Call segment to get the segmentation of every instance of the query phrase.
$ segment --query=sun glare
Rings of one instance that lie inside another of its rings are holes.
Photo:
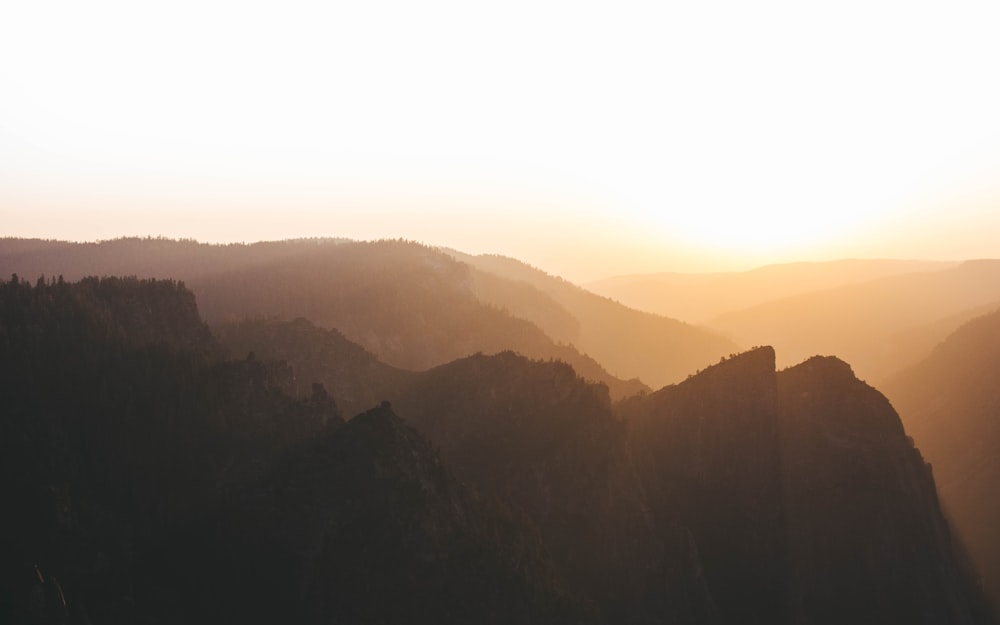
[[[874,217],[866,217],[858,211],[821,211],[795,210],[779,206],[750,205],[731,209],[716,209],[706,206],[693,210],[661,211],[656,214],[646,213],[648,222],[656,226],[647,234],[666,242],[679,244],[696,253],[727,256],[730,261],[741,259],[767,261],[784,255],[813,256],[838,247],[852,235],[875,226]]]
[[[780,249],[785,250],[829,244],[844,224],[838,224],[816,216],[809,217],[780,210],[749,209],[743,210],[700,212],[677,215],[672,222],[680,229],[682,236],[693,244],[713,248],[725,248],[735,251],[756,253]]]

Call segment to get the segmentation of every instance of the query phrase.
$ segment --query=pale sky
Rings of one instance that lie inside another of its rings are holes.
[[[571,279],[584,280],[640,271],[741,269],[765,263],[855,256],[956,259],[1000,254],[1000,3],[922,2],[449,2],[50,2],[5,2],[0,18],[0,235],[90,240],[129,235],[162,235],[212,241],[250,241],[305,236],[402,237],[468,251],[506,253]]]

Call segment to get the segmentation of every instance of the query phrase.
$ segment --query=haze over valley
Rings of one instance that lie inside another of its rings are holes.
[[[846,625],[996,625],[1000,616],[1000,84],[995,80],[1000,10],[989,3],[625,3],[291,2],[60,3],[43,0],[4,8],[0,37],[0,623],[90,625],[287,624]]]
[[[6,521],[5,609],[11,618],[51,617],[119,622],[229,620],[315,622],[466,622],[469,618],[617,623],[818,622],[993,622],[997,563],[991,463],[997,409],[990,401],[996,341],[967,339],[987,329],[1000,283],[996,261],[949,263],[859,261],[771,267],[744,274],[686,277],[686,282],[718,285],[686,293],[687,306],[743,305],[766,273],[768,301],[719,314],[717,319],[762,319],[757,342],[813,353],[784,369],[780,351],[735,340],[722,329],[639,311],[511,258],[468,254],[400,240],[313,239],[220,246],[152,237],[89,243],[0,239],[4,342],[5,494],[19,512]],[[865,367],[885,366],[892,404],[844,361],[848,353]],[[876,347],[908,345],[893,359]],[[69,596],[50,606],[30,597]]]

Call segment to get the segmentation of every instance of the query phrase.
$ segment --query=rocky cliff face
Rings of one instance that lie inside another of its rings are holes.
[[[660,528],[683,527],[691,533],[703,564],[708,589],[718,607],[722,622],[780,622],[784,568],[784,512],[781,488],[777,399],[773,349],[760,348],[715,365],[681,383],[623,405],[622,412],[632,424],[631,437],[633,449]]]
[[[784,497],[787,523],[788,599],[790,621],[818,623],[976,623],[980,608],[939,506],[931,470],[905,433],[897,415],[883,395],[855,378],[849,366],[838,359],[816,357],[778,374]]]
[[[499,498],[524,511],[539,527],[546,547],[572,588],[582,595],[596,600],[609,622],[628,623],[661,622],[668,613],[664,544],[655,531],[627,446],[626,426],[613,417],[606,388],[584,382],[566,364],[534,362],[509,352],[493,356],[473,356],[421,374],[393,403],[440,450],[445,463],[461,478],[488,495]],[[694,576],[694,566],[686,562],[684,575]]]
[[[856,379],[848,365],[834,358],[815,358],[776,374],[772,349],[760,348],[715,365],[678,385],[623,404],[620,412],[631,422],[633,451],[661,526],[685,526],[693,536],[703,563],[708,587],[723,622],[822,623],[970,623],[989,618],[958,554],[939,506],[930,470],[905,434],[896,413],[880,393]]]

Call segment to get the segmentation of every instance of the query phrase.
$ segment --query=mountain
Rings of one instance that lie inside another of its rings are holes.
[[[14,279],[0,284],[0,496],[6,513],[0,517],[0,622],[136,623],[172,611],[175,601],[144,579],[139,564],[162,536],[196,516],[216,498],[220,486],[254,476],[293,444],[341,418],[335,406],[321,391],[298,401],[282,391],[291,372],[277,363],[217,361],[217,346],[197,313],[192,293],[176,282],[109,278],[70,283],[55,280],[33,284]]]
[[[696,274],[667,272],[619,276],[585,284],[584,288],[634,308],[696,323],[706,323],[723,314],[763,304],[773,300],[855,284],[893,275],[941,270],[952,267],[958,263],[944,262],[878,259],[845,259],[825,262],[805,262],[769,265],[746,271]]]
[[[493,255],[472,256],[448,250],[449,254],[472,267],[472,288],[480,300],[508,310],[516,316],[528,319],[560,340],[574,345],[595,359],[617,376],[640,379],[654,388],[679,381],[690,372],[717,361],[721,356],[738,351],[736,344],[709,330],[663,316],[629,308],[511,258]]]
[[[776,374],[772,348],[760,348],[717,364],[681,383],[622,403],[620,412],[632,425],[632,449],[659,525],[688,528],[698,546],[706,580],[723,622],[904,623],[976,622],[991,619],[954,545],[938,505],[931,472],[904,432],[898,417],[883,395],[856,379],[848,365],[834,358],[815,358]]]
[[[190,291],[177,281],[118,279],[58,280],[0,282],[0,563],[0,622],[133,623],[337,623],[486,622],[672,624],[896,622],[993,624],[938,508],[933,478],[887,401],[836,358],[817,358],[777,373],[771,347],[727,358],[677,384],[613,404],[607,386],[586,381],[565,363],[531,360],[511,352],[466,357],[418,373],[394,370],[339,334],[301,321],[250,320],[222,342],[206,331]],[[362,402],[367,394],[389,393],[392,399],[347,420],[314,372],[331,378],[341,394]],[[299,365],[265,358],[267,350],[305,351]]]
[[[691,533],[704,566],[706,581],[724,622],[735,622],[740,615],[749,622],[780,622],[784,579],[779,575],[783,562],[781,479],[777,454],[778,435],[773,350],[761,348],[706,370],[675,386],[669,386],[647,397],[634,398],[620,408],[631,427],[632,450],[659,526],[666,528],[681,526]]]
[[[900,353],[894,349],[895,337],[909,328],[930,327],[936,322],[974,308],[1000,303],[1000,260],[979,260],[965,262],[953,268],[892,276],[857,284],[780,299],[746,309],[725,314],[712,321],[711,326],[745,344],[771,344],[781,355],[780,366],[789,365],[817,353],[833,354],[851,363],[861,377],[876,381],[911,363],[912,354]]]
[[[563,591],[535,531],[520,518],[486,502],[452,478],[429,445],[385,403],[350,420],[346,425],[330,427],[293,450],[262,478],[242,486],[210,522],[197,526],[167,544],[161,557],[169,580],[194,599],[189,611],[198,622],[301,623],[509,623],[518,622],[585,623],[592,620],[586,609]]]
[[[890,375],[902,370],[910,368],[931,355],[935,347],[963,325],[976,318],[1000,309],[1000,301],[993,301],[987,304],[974,306],[924,324],[907,327],[892,334],[888,339],[885,360],[894,364]]]
[[[967,623],[992,622],[992,616],[940,510],[932,475],[885,396],[856,378],[849,365],[833,357],[817,357],[777,373],[773,348],[759,348],[726,360],[657,393],[627,399],[610,412],[608,400],[561,364],[533,363],[513,354],[471,357],[419,374],[393,404],[435,445],[458,478],[521,509],[538,524],[554,563],[577,594],[596,598],[609,622],[668,622]],[[595,555],[580,553],[604,545]],[[610,537],[630,535],[629,543]]]
[[[974,576],[958,550],[940,509],[931,470],[906,434],[895,411],[881,393],[857,380],[849,366],[838,359],[815,357],[778,375],[788,535],[789,568],[792,573],[789,596],[793,619],[824,623],[863,622],[949,623],[976,622],[989,613],[973,582]]]
[[[918,364],[891,377],[883,386],[913,437],[932,465],[944,506],[982,576],[984,586],[996,606],[1000,604],[1000,536],[995,528],[1000,527],[1000,500],[997,496],[997,485],[1000,481],[1000,387],[997,383],[997,373],[1000,369],[1000,310],[967,322],[935,348],[930,356]]]
[[[533,362],[509,352],[491,356],[476,355],[419,374],[392,404],[441,451],[442,458],[458,478],[526,513],[538,526],[553,560],[575,593],[595,599],[609,623],[659,623],[668,618],[690,623],[692,614],[712,614],[711,600],[693,593],[703,586],[687,544],[667,541],[655,532],[642,489],[631,460],[626,424],[614,419],[606,389],[585,382],[563,363]]]
[[[319,383],[334,398],[344,414],[351,415],[360,413],[394,395],[397,389],[412,377],[415,373],[384,364],[368,351],[347,339],[337,330],[320,328],[303,318],[286,321],[275,318],[250,318],[246,319],[228,319],[212,326],[212,332],[220,344],[232,358],[242,358],[251,354],[260,360],[285,362],[291,367],[294,375],[293,394],[299,396],[309,393],[312,384]]]
[[[80,278],[86,275],[134,275],[181,280],[196,294],[202,315],[212,324],[231,318],[276,317],[287,319],[305,318],[322,328],[335,329],[377,356],[382,362],[403,369],[421,370],[479,352],[492,353],[512,349],[533,358],[565,360],[587,378],[607,384],[614,397],[623,397],[648,388],[639,380],[623,380],[607,372],[601,364],[572,345],[554,341],[536,325],[479,300],[472,290],[471,268],[442,253],[416,243],[392,241],[361,243],[322,239],[219,246],[161,239],[124,239],[93,244],[23,241],[7,239],[0,241],[0,272]]]

